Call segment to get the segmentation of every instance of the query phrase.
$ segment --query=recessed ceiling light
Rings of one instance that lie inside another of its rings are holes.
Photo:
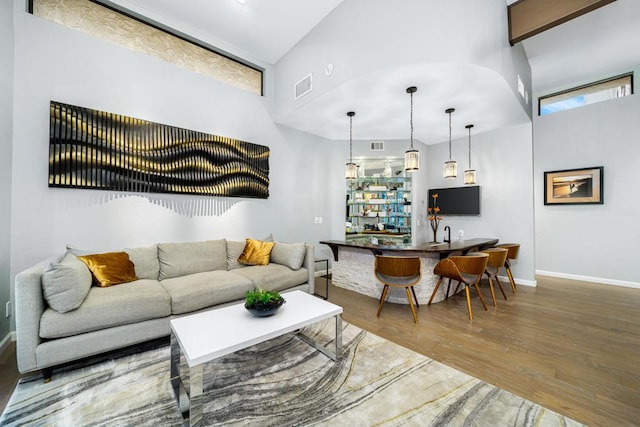
[[[248,2],[248,0],[236,0],[239,4],[246,5]]]

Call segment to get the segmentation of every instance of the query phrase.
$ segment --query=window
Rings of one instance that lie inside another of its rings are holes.
[[[539,115],[542,116],[599,102],[626,96],[633,94],[633,73],[623,75],[585,85],[539,98]]]
[[[29,0],[29,12],[35,15],[139,52],[153,56],[173,64],[210,77],[238,88],[262,95],[263,93],[262,71],[256,67],[241,62],[215,50],[201,42],[187,38],[159,25],[100,4],[95,0]]]

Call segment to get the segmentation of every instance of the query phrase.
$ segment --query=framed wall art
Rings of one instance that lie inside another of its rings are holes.
[[[603,166],[586,168],[552,171],[544,172],[544,205],[550,205],[575,204],[603,204]]]
[[[152,122],[126,116],[50,101],[49,186],[134,192],[177,193],[210,196],[268,198],[269,176],[269,147],[229,138]]]

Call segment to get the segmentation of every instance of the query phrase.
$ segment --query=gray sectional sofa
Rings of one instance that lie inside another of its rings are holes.
[[[138,280],[103,288],[86,284],[86,267],[74,256],[84,251],[71,250],[61,257],[44,261],[18,274],[15,281],[17,352],[18,370],[23,373],[42,369],[46,380],[51,374],[51,368],[64,363],[169,335],[169,320],[173,317],[208,309],[215,306],[243,300],[247,291],[257,287],[270,290],[285,291],[299,289],[314,294],[314,247],[304,243],[275,243],[268,265],[245,265],[237,262],[246,242],[221,239],[201,242],[179,243],[165,243],[143,248],[124,249],[133,263]]]

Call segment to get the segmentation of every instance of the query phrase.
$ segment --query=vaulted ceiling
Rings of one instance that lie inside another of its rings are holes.
[[[344,0],[247,0],[245,5],[236,0],[153,0],[110,0],[115,4],[218,47],[231,54],[259,64],[275,64],[297,43]],[[551,92],[573,85],[631,70],[640,64],[640,0],[617,0],[612,3],[532,37],[522,42],[532,69],[533,96]],[[361,138],[407,138],[406,124],[377,126],[380,117],[369,117],[369,129],[360,133]],[[483,93],[480,84],[478,90],[461,93],[455,89],[439,92],[443,99],[430,99],[434,105],[449,105],[458,99],[461,104],[474,102],[481,97],[491,106],[491,93]],[[328,98],[323,102],[334,105],[342,103],[346,108],[354,103],[354,98],[358,93],[361,98],[355,102],[362,105],[378,104],[380,99],[368,99],[358,83],[354,88]],[[484,108],[487,112],[478,110],[475,120],[494,123],[498,126],[509,125],[510,119],[506,110]],[[314,123],[308,123],[322,106],[321,101],[313,114],[302,115],[288,125],[314,133]],[[406,108],[408,104],[406,93],[400,92],[388,98],[388,104],[396,108]],[[441,142],[443,137],[442,128],[432,134],[423,133],[421,140],[430,143]],[[425,119],[422,128],[443,127]],[[324,118],[316,116],[316,120],[337,120],[335,114]],[[401,70],[397,70],[401,79],[410,80]],[[383,111],[380,116],[390,116],[389,111]],[[506,0],[505,8],[514,1]],[[440,122],[447,120],[443,112]]]

